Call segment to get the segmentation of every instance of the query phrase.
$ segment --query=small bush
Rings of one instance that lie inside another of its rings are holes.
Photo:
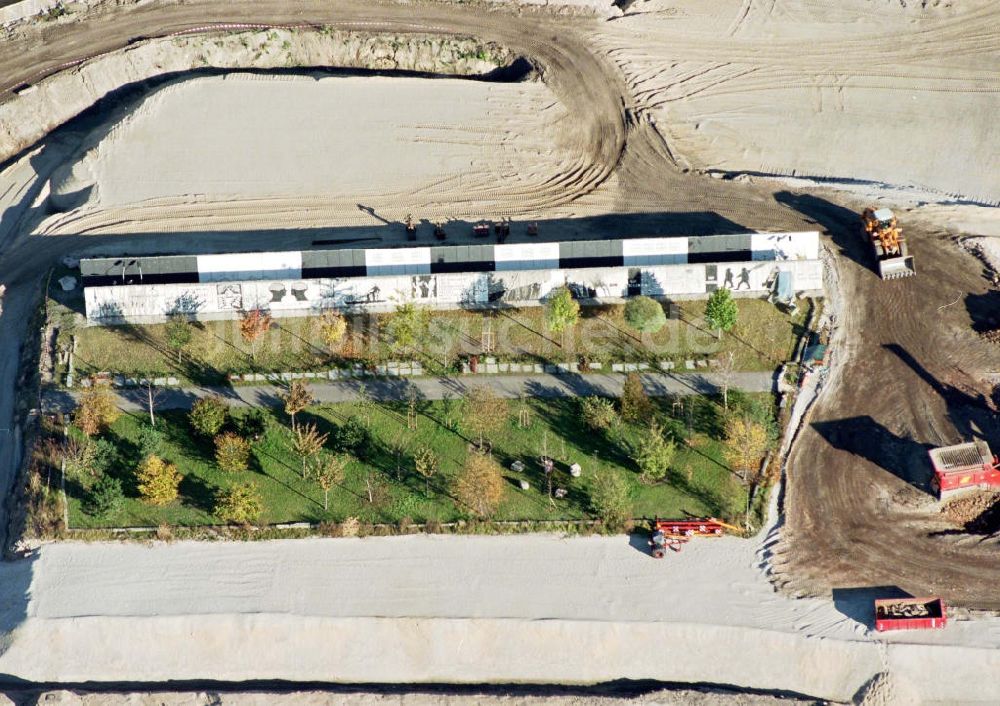
[[[125,498],[121,482],[117,479],[104,474],[94,485],[86,499],[86,509],[89,515],[99,518],[106,518],[114,515],[123,505]]]
[[[214,513],[217,517],[225,522],[246,525],[250,524],[259,519],[264,509],[262,496],[253,483],[241,483],[221,492],[217,495]]]
[[[154,505],[164,505],[168,504],[177,498],[179,485],[182,477],[175,466],[154,455],[146,458],[136,470],[139,493],[143,500]]]
[[[215,457],[216,463],[221,470],[231,473],[239,472],[247,470],[250,457],[250,445],[245,439],[231,432],[226,432],[215,437]]]
[[[137,443],[139,450],[139,457],[143,458],[160,453],[163,440],[163,435],[159,430],[154,427],[145,425],[141,427]]]
[[[265,412],[258,408],[251,408],[236,418],[236,425],[239,432],[243,437],[256,441],[260,439],[266,431],[267,427],[267,418]]]
[[[338,449],[344,452],[351,453],[360,456],[363,451],[367,446],[369,441],[369,435],[368,431],[360,421],[355,417],[351,417],[335,432],[335,443]]]
[[[662,306],[655,300],[647,296],[639,296],[628,300],[624,310],[624,317],[627,324],[636,331],[647,333],[653,333],[660,330],[666,323],[666,318]]]
[[[581,414],[586,425],[594,430],[601,431],[609,429],[619,421],[618,414],[612,401],[603,397],[589,396],[580,399]]]
[[[203,436],[209,438],[215,437],[226,423],[228,414],[228,405],[219,397],[213,396],[199,399],[194,404],[189,415],[189,420],[194,430]]]

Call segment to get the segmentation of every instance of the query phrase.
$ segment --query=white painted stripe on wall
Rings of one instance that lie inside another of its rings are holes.
[[[199,281],[204,282],[237,281],[298,278],[302,277],[302,256],[300,251],[244,253],[197,255]]]
[[[494,246],[494,258],[496,262],[535,260],[554,260],[558,261],[560,252],[559,242],[547,243],[503,244]]]
[[[753,260],[795,260],[800,259],[813,260],[819,258],[819,231],[809,231],[807,232],[777,233],[752,233],[751,238],[751,249],[753,253]]]
[[[400,275],[413,274],[430,274],[431,253],[430,248],[369,249],[365,251],[366,268],[368,276]]]
[[[677,237],[675,238],[654,238],[632,239],[622,241],[623,262],[627,266],[679,264],[687,264],[688,242],[686,237]]]

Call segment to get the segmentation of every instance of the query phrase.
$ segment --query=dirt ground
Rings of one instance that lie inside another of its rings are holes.
[[[982,341],[974,329],[998,311],[1000,293],[988,286],[981,263],[958,247],[945,229],[909,228],[908,234],[919,272],[915,277],[883,283],[873,271],[870,256],[855,232],[855,212],[816,195],[800,195],[794,202],[832,234],[840,299],[835,358],[827,391],[821,395],[788,461],[787,524],[775,562],[786,585],[803,591],[867,585],[894,585],[916,595],[943,594],[951,602],[1000,609],[996,579],[1000,550],[995,537],[965,534],[945,520],[929,490],[930,469],[926,449],[979,437],[1000,443],[1000,430],[987,374],[1000,368],[1000,350]]]

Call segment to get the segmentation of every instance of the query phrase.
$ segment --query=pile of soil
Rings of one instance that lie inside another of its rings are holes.
[[[992,491],[984,491],[956,498],[948,502],[941,510],[949,521],[964,528],[968,532],[979,534],[990,534],[1000,529],[1000,492]]]

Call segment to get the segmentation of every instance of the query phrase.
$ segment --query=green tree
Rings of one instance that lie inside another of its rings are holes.
[[[224,432],[214,438],[215,450],[215,460],[218,467],[223,471],[230,473],[241,472],[247,470],[250,458],[250,446],[247,440],[231,432]]]
[[[262,496],[254,484],[249,482],[236,484],[225,490],[221,491],[217,494],[214,510],[214,514],[222,521],[235,524],[248,525],[259,519],[263,512],[264,507]]]
[[[561,287],[551,293],[545,305],[545,317],[547,326],[550,331],[556,333],[561,333],[570,329],[579,321],[580,304],[573,298],[571,291],[566,287]]]
[[[497,511],[505,493],[506,483],[499,465],[491,458],[477,454],[468,455],[465,463],[453,483],[453,491],[459,502],[470,509],[473,513],[482,518],[489,517]]]
[[[436,454],[428,447],[420,447],[416,452],[414,456],[415,471],[425,479],[425,495],[429,496],[429,483],[431,478],[438,473],[440,464],[440,460]]]
[[[87,512],[96,518],[105,518],[113,515],[122,507],[125,498],[121,482],[116,478],[105,475],[96,482],[87,497]]]
[[[240,433],[245,437],[257,442],[266,431],[267,427],[267,418],[263,410],[256,408],[251,408],[237,418],[236,423]]]
[[[180,365],[183,350],[190,344],[193,336],[192,325],[186,316],[182,314],[175,313],[168,316],[167,322],[165,326],[165,334],[167,345],[177,353],[177,361]]]
[[[652,404],[643,386],[640,376],[636,372],[631,372],[626,375],[621,400],[621,417],[630,422],[637,422],[647,419],[652,413]]]
[[[354,455],[361,456],[369,441],[369,434],[367,430],[359,420],[354,417],[350,417],[345,423],[338,428],[335,434],[335,444],[337,448],[344,452],[353,453]]]
[[[647,296],[637,296],[628,301],[624,310],[624,317],[627,324],[633,329],[642,333],[654,333],[662,328],[666,323],[666,317],[662,307],[659,302]]]
[[[188,416],[190,423],[194,430],[204,437],[211,438],[217,435],[226,422],[228,414],[228,406],[222,398],[217,396],[210,396],[196,400]]]
[[[431,314],[428,308],[408,302],[397,306],[394,312],[389,315],[386,325],[386,332],[392,346],[397,349],[404,349],[411,348],[426,339],[429,329]]]
[[[581,414],[584,422],[588,427],[596,431],[603,431],[609,429],[620,421],[618,414],[612,401],[606,398],[594,396],[580,398]]]
[[[661,481],[666,475],[675,456],[676,448],[674,442],[665,438],[663,428],[654,420],[650,425],[648,431],[637,443],[632,455],[633,460],[640,470],[640,477],[643,482],[652,484]]]
[[[300,458],[302,465],[302,479],[306,480],[308,462],[319,454],[328,439],[328,434],[319,432],[315,424],[311,423],[300,426],[295,430],[293,438],[293,448],[296,454]]]
[[[721,339],[722,331],[729,331],[736,325],[738,317],[738,307],[728,288],[718,288],[710,295],[705,310],[705,319],[710,327],[716,329],[717,338]]]
[[[603,469],[596,472],[591,485],[590,494],[590,502],[592,510],[602,521],[607,528],[614,531],[621,530],[631,518],[631,488],[627,479],[621,472],[609,469]]]
[[[151,426],[143,425],[140,429],[137,444],[139,448],[139,458],[145,458],[151,455],[155,455],[159,453],[163,442],[163,434],[157,429]]]
[[[136,469],[138,491],[143,500],[154,505],[164,505],[168,504],[177,498],[179,485],[182,478],[175,465],[167,462],[157,456],[153,455],[146,458]]]

